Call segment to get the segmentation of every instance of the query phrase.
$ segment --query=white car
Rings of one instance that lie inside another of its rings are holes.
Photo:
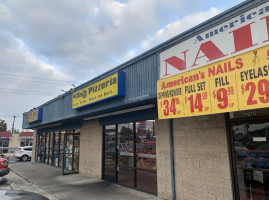
[[[25,147],[21,147],[17,150],[19,151],[16,151],[15,157],[18,159],[20,159],[20,160],[25,162],[29,159],[31,159],[32,155],[32,146],[23,146]]]

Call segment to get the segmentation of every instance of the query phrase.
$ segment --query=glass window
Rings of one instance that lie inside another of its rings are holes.
[[[116,125],[108,125],[110,126],[105,126],[104,139],[104,173],[105,175],[116,176],[116,136]]]
[[[66,132],[67,131],[61,131],[60,133],[60,137],[59,141],[60,139],[59,143],[60,147],[59,156],[59,167],[62,168],[63,166],[63,158],[64,144],[64,139]]]
[[[117,167],[118,173],[118,183],[126,186],[133,187],[134,187],[134,172],[133,168],[129,168],[121,166],[119,166]]]
[[[74,171],[77,171],[78,173],[79,169],[79,160],[80,144],[80,136],[79,134],[75,134],[74,137],[74,166],[73,164],[74,168]],[[77,131],[74,132],[78,133]]]
[[[58,167],[59,163],[59,139],[60,135],[59,131],[57,131],[55,132],[54,145],[54,166]]]
[[[136,123],[136,165],[137,171],[136,169],[137,179],[137,188],[151,193],[157,193],[157,171],[156,148],[156,140],[155,125],[155,121],[153,120],[149,120],[145,121],[141,121]]]
[[[133,167],[134,165],[133,155],[134,153],[133,148],[134,150],[134,138],[133,127],[133,123],[127,123],[125,124],[119,124],[118,127],[118,137],[117,141],[118,159],[118,165],[129,167]]]
[[[72,168],[73,162],[72,163],[73,159],[73,134],[69,134],[67,135],[66,136],[66,141],[65,156],[65,169],[71,171],[73,171],[73,166]]]
[[[155,125],[155,121],[153,120],[150,120],[146,121],[141,121],[136,123],[136,167],[139,168],[156,171],[156,142]]]
[[[269,199],[269,134],[269,122],[265,123],[246,123],[238,125],[232,126],[233,142],[235,159],[236,163],[240,199]]]
[[[106,180],[117,181],[117,183],[131,187],[135,187],[144,191],[157,194],[157,176],[156,153],[156,145],[155,120],[148,120],[146,121],[140,121],[135,123],[125,123],[117,125],[117,134],[116,131],[116,125],[110,125],[104,127],[104,153],[103,157],[104,163],[104,179]],[[115,179],[111,179],[110,180],[111,176],[115,176]],[[114,173],[116,169],[117,173]]]

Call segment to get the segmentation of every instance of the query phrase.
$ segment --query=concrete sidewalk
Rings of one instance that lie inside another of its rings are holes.
[[[146,193],[132,189],[108,182],[94,179],[77,174],[68,175],[62,176],[62,169],[51,166],[45,164],[28,162],[19,162],[10,164],[10,167],[12,171],[29,182],[33,183],[53,196],[53,199],[69,200],[73,200],[77,199],[81,200],[85,199],[96,200],[102,200],[106,199],[113,200],[162,200],[162,198]]]

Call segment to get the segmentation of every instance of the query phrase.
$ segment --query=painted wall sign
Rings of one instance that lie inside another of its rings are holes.
[[[232,19],[189,39],[178,44],[160,53],[160,79],[166,78],[171,76],[201,67],[227,58],[232,57],[269,44],[269,1]]]
[[[73,93],[72,98],[72,109],[76,109],[90,104],[109,99],[110,98],[120,96],[124,96],[125,94],[125,73],[121,71],[118,71],[118,72],[111,75],[88,86],[80,90]]]
[[[192,116],[218,113],[229,112],[259,108],[269,107],[269,45],[246,53],[193,70],[164,79],[158,80],[157,84],[158,114],[160,119],[173,118]]]
[[[27,113],[26,116],[26,122],[29,123],[33,122],[40,121],[42,120],[43,112],[43,108],[39,108],[37,109],[36,109]]]

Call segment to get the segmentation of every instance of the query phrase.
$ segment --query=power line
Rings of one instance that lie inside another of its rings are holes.
[[[22,90],[10,89],[0,88],[0,92],[10,92],[24,94],[34,95],[38,95],[42,96],[40,95],[47,96],[54,96],[59,94],[55,93],[46,92],[36,91],[32,91]]]
[[[17,77],[23,77],[32,79],[41,80],[45,80],[56,81],[66,83],[73,83],[73,81],[65,81],[57,79],[51,79],[38,77],[28,76],[16,74],[2,73],[0,71],[0,74],[8,76]]]
[[[4,77],[0,76],[1,79],[8,79],[20,81],[34,82],[39,83],[51,84],[64,85],[71,84],[66,82],[65,83],[63,82],[58,81],[60,82],[48,82],[46,81],[32,80],[21,79],[9,77]]]

